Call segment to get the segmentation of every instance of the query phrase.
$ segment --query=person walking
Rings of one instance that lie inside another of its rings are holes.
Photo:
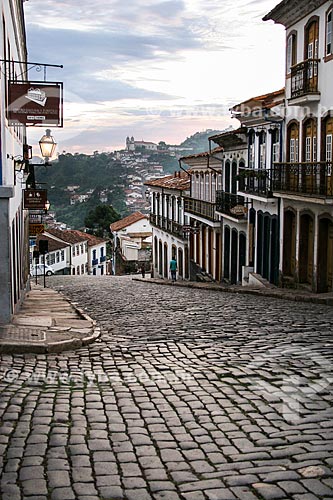
[[[177,263],[177,262],[175,258],[176,257],[172,257],[171,261],[170,262],[170,269],[172,282],[176,281]]]
[[[141,266],[141,270],[142,278],[145,278],[145,264],[142,264]]]

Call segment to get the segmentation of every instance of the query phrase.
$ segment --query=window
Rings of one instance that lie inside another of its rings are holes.
[[[96,258],[96,249],[94,249],[93,252],[93,260],[97,259]]]
[[[65,259],[65,254],[64,250],[61,250],[61,261],[64,261]]]
[[[316,162],[317,160],[317,138],[315,135],[312,139],[313,145],[313,162]]]
[[[51,253],[50,256],[49,262],[50,260],[50,265],[56,264],[55,263],[55,254],[53,253]]]
[[[280,145],[279,143],[275,143],[273,144],[272,155],[272,159],[273,163],[279,162],[279,157]]]
[[[311,160],[311,137],[306,137],[306,145],[305,156],[305,160],[306,162],[310,162]]]
[[[83,263],[81,266],[81,274],[84,274],[85,270],[85,267]]]
[[[72,249],[72,255],[75,256],[75,246],[73,246]]]
[[[76,254],[78,257],[80,250],[80,248],[78,244],[76,247]]]
[[[84,252],[84,248],[83,244],[80,245],[81,253],[82,255]]]
[[[266,150],[266,145],[267,144],[264,143],[260,144],[260,154],[259,167],[260,169],[264,169],[265,168]]]
[[[327,162],[331,162],[332,160],[332,135],[330,134],[326,136],[326,160]]]
[[[60,253],[58,252],[56,252],[56,262],[59,263],[60,261]]]
[[[328,12],[326,22],[326,55],[330,55],[333,53],[332,49],[333,27],[333,9]]]
[[[76,273],[78,275],[80,275],[80,266],[77,266]]]
[[[291,67],[296,64],[297,60],[296,55],[297,44],[296,46],[296,34],[294,33],[288,37],[287,42],[287,74],[291,74]]]
[[[103,257],[104,255],[104,247],[101,247],[100,250],[100,256]]]
[[[295,139],[291,139],[290,142],[290,162],[295,162]]]

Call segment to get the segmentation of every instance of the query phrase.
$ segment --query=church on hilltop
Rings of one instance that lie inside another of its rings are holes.
[[[136,141],[133,136],[131,138],[127,137],[126,140],[126,150],[131,152],[138,151],[146,150],[149,151],[156,151],[158,148],[157,144],[156,144],[152,142],[140,141]]]

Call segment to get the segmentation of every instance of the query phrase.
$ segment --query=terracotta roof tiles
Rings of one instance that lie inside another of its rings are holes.
[[[137,222],[143,219],[148,219],[148,217],[140,212],[138,211],[118,221],[111,224],[110,227],[112,232],[120,230],[125,228],[136,222]]]
[[[173,175],[165,176],[165,177],[145,182],[145,185],[153,187],[160,187],[169,189],[180,190],[186,190],[190,189],[190,175],[183,171],[178,171]]]

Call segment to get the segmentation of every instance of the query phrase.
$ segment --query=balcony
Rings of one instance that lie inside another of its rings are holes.
[[[249,169],[240,169],[236,179],[239,181],[238,190],[248,194],[266,198],[272,196],[271,183],[271,171],[264,169],[255,170]]]
[[[100,263],[102,263],[106,261],[106,256],[100,256]]]
[[[92,260],[92,266],[94,266],[98,265],[99,262],[97,258],[93,259]]]
[[[318,90],[318,65],[319,59],[308,59],[291,67],[291,100],[295,100],[295,102],[289,103],[297,105],[309,101],[317,101],[320,97],[320,93]]]
[[[216,204],[214,203],[204,201],[188,197],[184,197],[184,211],[191,214],[196,215],[210,221],[217,222],[218,220],[216,214]]]
[[[216,191],[216,210],[222,214],[226,215],[239,220],[243,220],[247,219],[247,208],[244,203],[244,197],[235,194],[222,191]]]
[[[333,187],[332,162],[314,162],[312,163],[275,163],[273,174],[273,191],[277,192],[296,193],[299,195],[314,196],[333,198]]]
[[[180,224],[165,217],[154,214],[150,214],[150,223],[154,226],[164,230],[165,231],[171,234],[180,238],[184,238],[184,233],[183,226]]]

